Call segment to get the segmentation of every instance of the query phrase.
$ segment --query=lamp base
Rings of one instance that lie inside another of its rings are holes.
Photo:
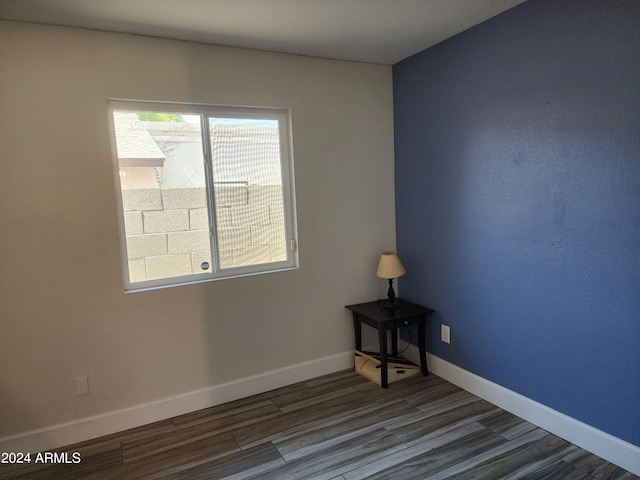
[[[378,305],[386,309],[398,309],[398,300],[395,295],[393,287],[393,278],[388,279],[389,285],[388,292],[388,298],[384,300],[379,300]]]

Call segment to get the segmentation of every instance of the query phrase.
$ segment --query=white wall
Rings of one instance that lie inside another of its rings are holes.
[[[0,440],[15,446],[23,433],[28,447],[36,448],[143,422],[142,414],[101,429],[82,428],[83,420],[183,396],[224,385],[233,391],[235,382],[262,377],[261,389],[277,385],[279,372],[302,365],[295,375],[312,375],[335,364],[325,359],[346,359],[353,342],[352,323],[343,305],[384,296],[386,285],[374,276],[380,251],[394,247],[392,83],[390,67],[320,59],[76,29],[0,21]],[[291,107],[292,113],[301,269],[293,271],[124,295],[121,276],[119,235],[106,106],[107,98],[260,106]],[[75,397],[72,378],[88,374],[91,395]],[[71,436],[56,435],[56,424],[80,424]],[[49,429],[30,437],[37,429]]]

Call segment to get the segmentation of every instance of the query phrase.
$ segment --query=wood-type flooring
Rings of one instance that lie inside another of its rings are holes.
[[[303,382],[258,395],[56,450],[72,460],[75,452],[80,454],[81,463],[45,465],[32,463],[28,465],[0,465],[0,479],[252,479],[269,480],[452,479],[463,480],[496,479],[630,480],[638,477],[547,432],[431,374],[427,377],[416,376],[394,383],[383,389],[351,371],[344,371]]]

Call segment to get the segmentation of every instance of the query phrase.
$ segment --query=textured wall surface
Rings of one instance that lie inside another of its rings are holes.
[[[399,254],[409,273],[399,281],[403,297],[430,305],[437,310],[429,331],[428,348],[437,355],[468,370],[631,443],[640,445],[640,5],[637,1],[569,0],[530,1],[394,66],[397,236]],[[451,326],[451,345],[439,342],[441,322]]]

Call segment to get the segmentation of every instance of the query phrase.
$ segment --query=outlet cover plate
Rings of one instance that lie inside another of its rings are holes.
[[[442,324],[441,327],[441,341],[445,343],[450,344],[450,327],[447,325]]]
[[[78,377],[74,378],[75,390],[76,396],[88,395],[89,393],[88,377],[86,376],[81,376],[83,377]]]

